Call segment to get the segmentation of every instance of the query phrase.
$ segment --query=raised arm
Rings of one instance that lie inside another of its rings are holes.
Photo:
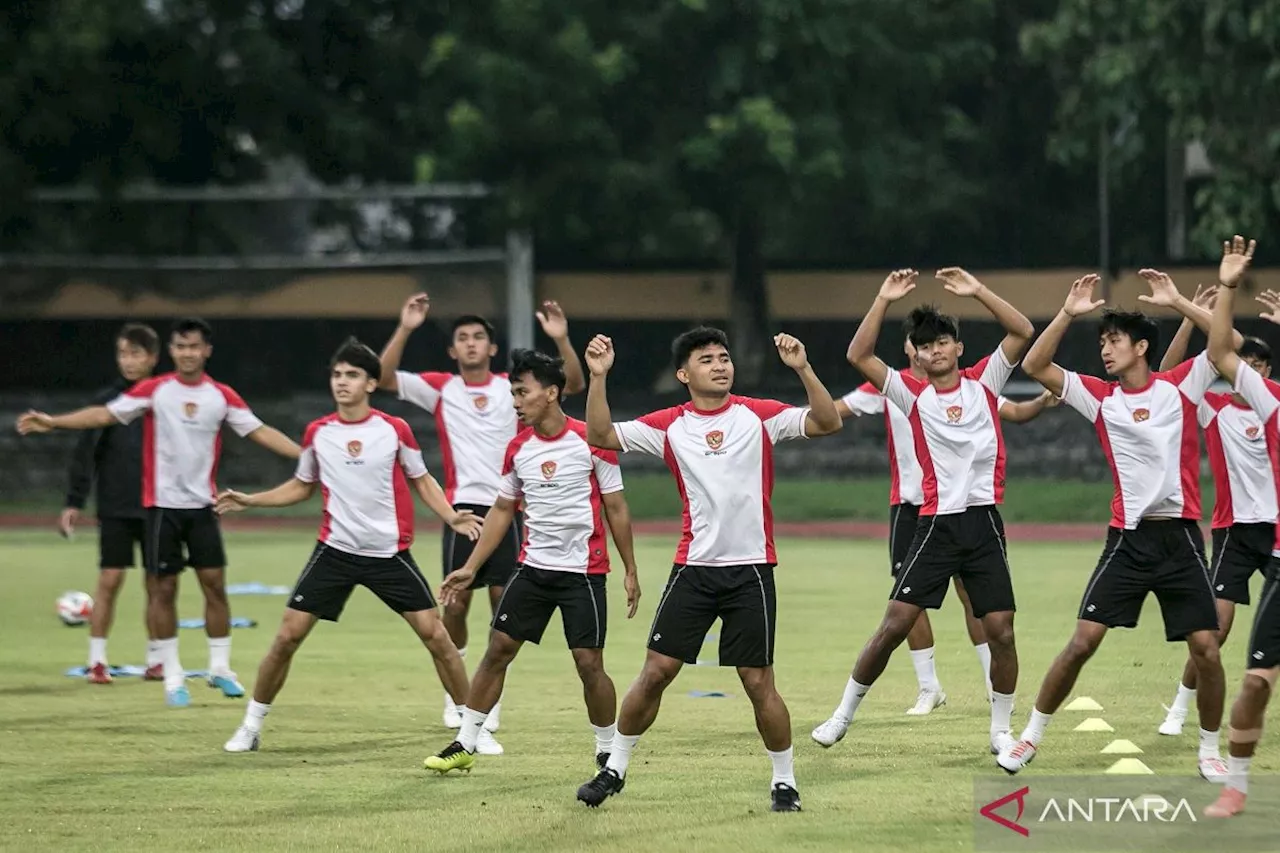
[[[1093,300],[1093,291],[1100,278],[1095,274],[1089,274],[1073,283],[1063,307],[1055,318],[1041,333],[1024,358],[1022,366],[1025,372],[1056,396],[1061,397],[1064,391],[1065,377],[1061,368],[1053,362],[1053,358],[1073,318],[1090,312],[1104,304],[1104,300]]]
[[[101,429],[119,422],[106,406],[96,405],[60,415],[51,415],[33,410],[27,412],[17,418],[16,427],[18,432],[23,435],[47,433],[56,430],[82,430]]]
[[[584,391],[586,384],[582,364],[569,339],[567,318],[558,303],[553,301],[545,301],[542,310],[535,314],[543,330],[555,343],[559,356],[563,359],[566,382],[564,392],[567,396]]]
[[[609,526],[611,535],[623,563],[625,572],[624,585],[627,596],[628,612],[628,619],[632,618],[636,613],[641,592],[638,580],[638,574],[634,551],[633,534],[630,511],[623,491],[618,491],[602,495],[606,520]]]
[[[305,482],[294,477],[269,491],[249,494],[227,489],[218,495],[215,510],[220,514],[252,508],[273,508],[291,506],[308,500],[315,491],[315,483]]]
[[[1168,346],[1158,369],[1162,372],[1170,370],[1185,359],[1189,347],[1191,332],[1196,327],[1191,318],[1184,316],[1183,320]],[[1204,308],[1211,313],[1216,295],[1216,286],[1207,288],[1198,284],[1192,300],[1193,304]]]
[[[814,437],[831,434],[841,430],[843,420],[828,390],[818,379],[809,363],[804,345],[791,335],[779,334],[773,339],[784,364],[796,371],[806,391],[809,410],[805,418],[805,436]]]
[[[1005,399],[998,410],[1001,420],[1011,423],[1025,423],[1035,419],[1047,408],[1055,407],[1060,402],[1059,398],[1050,391],[1046,390],[1032,400],[1016,403]]]
[[[586,352],[586,361],[590,376],[588,387],[586,410],[587,440],[591,446],[618,451],[623,449],[614,428],[606,393],[606,377],[614,362],[615,354],[611,339],[602,335],[596,335],[588,345]]]
[[[1143,269],[1138,272],[1148,283],[1152,291],[1150,295],[1139,295],[1138,300],[1151,304],[1172,308],[1180,313],[1184,319],[1182,326],[1190,323],[1207,335],[1212,317],[1212,310],[1196,301],[1189,300],[1180,294],[1172,280],[1167,274],[1154,269]],[[1234,331],[1233,336],[1234,345],[1237,350],[1243,344],[1243,336]],[[1161,369],[1165,369],[1164,364],[1170,360],[1167,353],[1161,364]],[[1197,289],[1197,299],[1204,299],[1204,294]],[[1177,359],[1170,367],[1179,363],[1183,359]],[[1185,356],[1185,345],[1182,352]]]
[[[1232,241],[1224,242],[1223,253],[1219,273],[1220,289],[1209,332],[1208,350],[1209,358],[1218,372],[1234,386],[1236,382],[1240,361],[1237,351],[1239,346],[1234,339],[1232,326],[1234,301],[1237,288],[1249,268],[1256,246],[1256,241],[1251,240],[1247,242],[1237,234]]]
[[[1008,302],[993,292],[968,272],[958,267],[951,267],[938,270],[936,277],[943,282],[945,289],[954,294],[975,299],[986,308],[1001,325],[1006,334],[1000,346],[1008,363],[1016,365],[1023,355],[1034,333],[1034,327],[1024,315]]]
[[[430,309],[429,295],[425,293],[418,293],[408,298],[402,308],[399,324],[380,355],[381,369],[381,377],[378,387],[383,390],[394,392],[398,391],[396,372],[399,368],[405,347],[413,331],[422,325]]]
[[[298,444],[274,427],[263,425],[248,433],[246,437],[261,446],[282,457],[290,459],[298,459],[302,451]]]
[[[857,369],[879,390],[883,391],[889,374],[889,367],[875,355],[875,346],[889,305],[903,298],[916,287],[917,271],[910,269],[901,269],[893,272],[885,279],[875,300],[860,324],[847,349],[847,361]]]

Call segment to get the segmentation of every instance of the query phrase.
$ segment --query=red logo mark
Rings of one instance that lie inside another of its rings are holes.
[[[194,402],[186,402],[183,406],[183,411],[187,418],[193,418],[196,414],[198,410],[198,405]]]
[[[554,475],[557,468],[557,463],[554,461],[546,461],[541,464],[541,472],[545,479],[550,480]]]
[[[484,395],[478,395],[473,397],[473,404],[477,409],[482,411],[486,409],[490,399]]]
[[[724,437],[723,431],[716,430],[705,434],[705,440],[708,446],[713,450],[718,450],[723,443]]]
[[[958,423],[963,415],[963,410],[961,406],[949,406],[946,410],[946,416],[949,423]]]
[[[352,440],[347,443],[347,453],[352,457],[357,457],[361,454],[363,446],[361,441],[357,440]]]
[[[1019,824],[1024,811],[1024,801],[1029,792],[1029,787],[1024,787],[1016,791],[983,806],[979,810],[980,815],[1025,837],[1029,837],[1029,830]],[[1017,815],[1012,821],[996,813],[998,809],[1015,800],[1017,804]]]
[[[1248,426],[1245,431],[1246,437],[1251,440],[1255,439],[1259,435],[1260,429],[1258,426]]]
[[[1150,419],[1150,410],[1143,408],[1134,410],[1132,414],[1135,423],[1141,423]]]

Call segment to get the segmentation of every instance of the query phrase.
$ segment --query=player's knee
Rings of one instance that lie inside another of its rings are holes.
[[[287,629],[281,629],[273,640],[272,650],[275,656],[286,660],[292,658],[302,643],[303,636]]]
[[[1276,681],[1277,674],[1280,673],[1280,669],[1274,669],[1265,673],[1250,671],[1246,672],[1241,691],[1241,697],[1251,704],[1268,702]]]
[[[1197,667],[1202,669],[1206,667],[1212,668],[1221,666],[1220,653],[1220,648],[1215,636],[1211,634],[1206,637],[1197,637],[1189,641],[1190,654]]]
[[[774,690],[774,680],[772,670],[768,668],[753,668],[739,668],[738,673],[742,684],[745,691],[752,700],[756,701],[770,695]]]
[[[604,675],[603,659],[602,655],[594,650],[573,650],[573,657],[579,677],[585,683],[593,682]]]
[[[987,642],[991,646],[995,647],[1008,648],[1013,646],[1015,641],[1014,625],[1011,619],[1002,619],[993,623],[983,622],[983,627]]]
[[[1077,635],[1071,638],[1066,647],[1063,654],[1069,660],[1076,663],[1082,663],[1091,658],[1098,648],[1098,641],[1090,636]]]
[[[112,600],[116,597],[123,585],[124,575],[122,571],[114,570],[102,570],[99,575],[97,587],[99,600],[106,598]]]
[[[637,686],[644,694],[661,694],[674,679],[676,671],[672,669],[647,662],[637,679]]]

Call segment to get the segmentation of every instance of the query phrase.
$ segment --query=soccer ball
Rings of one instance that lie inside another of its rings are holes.
[[[86,593],[78,591],[67,591],[58,598],[56,604],[56,611],[59,618],[65,625],[72,626],[82,625],[88,620],[92,613],[94,604],[93,599]]]

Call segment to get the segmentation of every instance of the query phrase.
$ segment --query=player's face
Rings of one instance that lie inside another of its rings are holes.
[[[486,367],[497,352],[497,348],[490,338],[484,326],[479,324],[473,324],[458,327],[454,332],[451,346],[448,352],[449,356],[456,361],[461,369]]]
[[[558,389],[554,386],[543,386],[530,374],[525,374],[518,377],[513,377],[511,387],[514,407],[521,423],[526,426],[532,426],[542,421],[550,407],[558,402]]]
[[[1135,345],[1129,335],[1119,331],[1109,331],[1100,336],[1101,355],[1105,372],[1109,375],[1118,376],[1127,372],[1141,361],[1145,361],[1147,341],[1140,341]]]
[[[1269,363],[1258,358],[1253,357],[1241,359],[1264,378],[1270,378],[1271,372],[1271,367]]]
[[[200,331],[195,331],[182,334],[174,334],[171,339],[169,347],[169,353],[179,374],[188,375],[195,375],[202,372],[207,361],[212,353],[212,345],[207,342]]]
[[[131,382],[136,382],[150,375],[156,366],[158,356],[149,352],[144,348],[132,343],[126,339],[122,338],[117,341],[116,352],[116,357],[118,369],[123,378]]]
[[[935,340],[921,345],[916,350],[916,361],[926,374],[932,377],[949,375],[956,369],[959,359],[963,352],[963,344],[949,335],[943,335]]]
[[[677,378],[688,386],[691,392],[708,395],[727,394],[731,390],[734,377],[734,367],[728,349],[718,344],[712,344],[693,351],[685,364],[677,373]]]
[[[359,406],[366,402],[377,386],[377,381],[372,379],[365,370],[340,361],[332,369],[330,377],[330,386],[335,402],[341,406]]]

